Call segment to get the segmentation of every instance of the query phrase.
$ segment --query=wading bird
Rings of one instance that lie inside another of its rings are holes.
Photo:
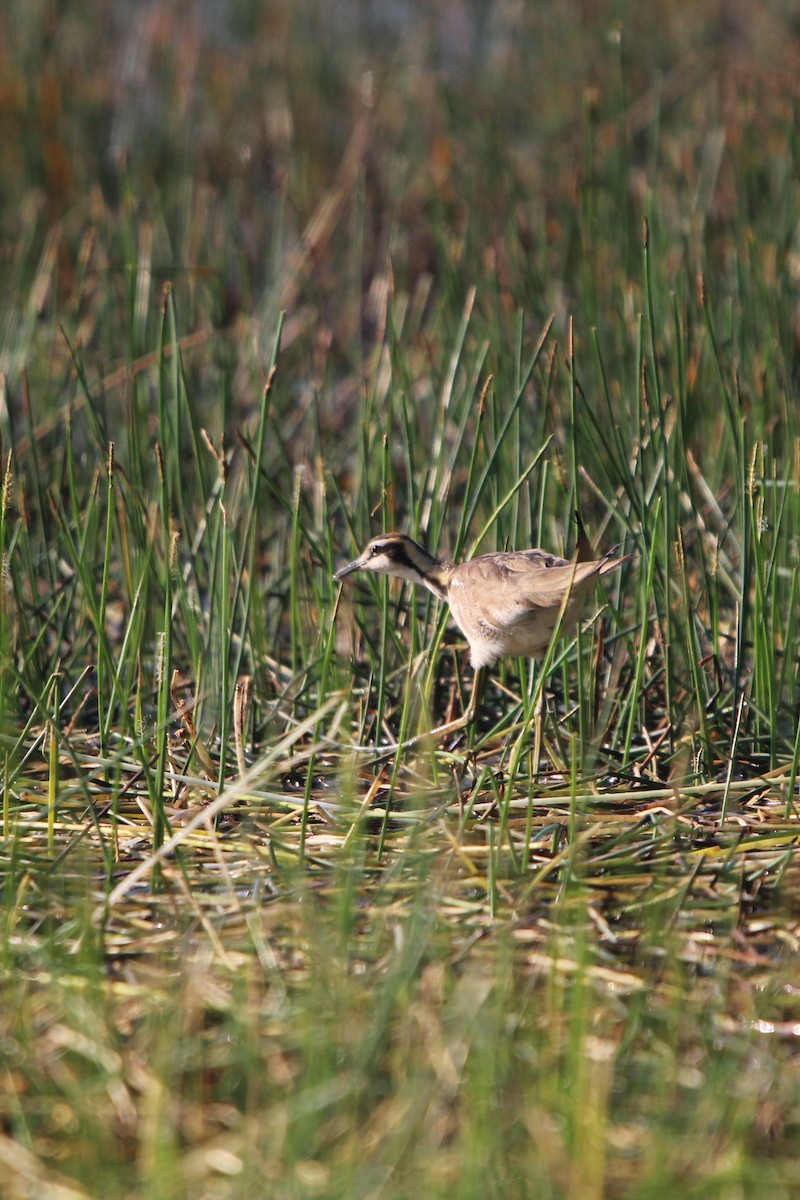
[[[426,587],[449,606],[453,619],[469,643],[470,659],[476,673],[468,708],[460,719],[438,727],[425,736],[438,737],[465,726],[473,719],[478,702],[480,673],[504,655],[544,659],[555,634],[563,635],[576,626],[600,577],[617,569],[627,559],[608,556],[598,559],[591,558],[591,546],[579,522],[578,553],[572,561],[539,549],[489,553],[456,565],[434,556],[411,538],[401,533],[387,533],[373,538],[359,557],[339,570],[334,577],[337,582],[360,570],[398,577]],[[542,688],[537,706],[534,760],[537,770],[541,744]]]

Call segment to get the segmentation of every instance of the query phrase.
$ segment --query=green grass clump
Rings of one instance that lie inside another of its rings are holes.
[[[743,25],[706,3],[678,19],[667,4],[572,13],[562,6],[465,7],[454,25],[439,16],[259,1],[222,16],[165,5],[128,15],[100,0],[73,13],[12,1],[0,17],[0,252],[5,269],[0,309],[0,676],[2,1047],[0,1160],[9,1197],[538,1196],[555,1198],[794,1195],[800,1098],[795,1069],[800,497],[797,326],[796,22],[780,4]],[[456,559],[504,546],[572,552],[578,508],[599,546],[631,557],[598,594],[592,622],[552,648],[548,664],[498,663],[473,729],[435,744],[425,733],[464,708],[472,681],[462,643],[434,598],[383,578],[333,583],[333,572],[377,531],[398,528]],[[531,720],[541,690],[549,696],[543,764],[532,763]]]

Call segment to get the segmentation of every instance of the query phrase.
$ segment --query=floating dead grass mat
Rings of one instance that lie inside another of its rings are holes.
[[[375,920],[400,922],[415,912],[422,892],[454,957],[474,952],[504,930],[530,973],[569,975],[582,966],[599,984],[627,992],[652,987],[661,977],[667,936],[681,961],[702,972],[723,959],[757,975],[777,969],[800,946],[800,867],[795,857],[800,825],[790,769],[748,778],[667,784],[644,779],[571,783],[561,776],[517,777],[512,788],[488,766],[443,757],[444,766],[412,759],[408,765],[366,768],[346,753],[303,753],[265,759],[221,791],[210,781],[171,771],[164,841],[157,847],[145,780],[135,763],[116,762],[115,800],[101,783],[102,764],[73,755],[55,798],[48,791],[45,764],[30,763],[5,801],[2,872],[12,897],[7,931],[12,941],[34,943],[55,920],[75,924],[75,938],[85,936],[85,924],[75,919],[76,906],[88,906],[108,961],[119,964],[180,955],[198,938],[230,968],[254,953],[291,977],[303,976],[303,903],[336,906],[346,894],[364,930]]]

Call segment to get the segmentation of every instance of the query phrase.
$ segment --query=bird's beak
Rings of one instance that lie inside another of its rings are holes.
[[[363,564],[363,558],[358,558],[340,569],[334,574],[333,579],[338,582],[362,568]]]

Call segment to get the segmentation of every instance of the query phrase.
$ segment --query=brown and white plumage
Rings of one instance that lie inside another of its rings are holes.
[[[404,578],[423,585],[449,605],[454,621],[469,642],[471,663],[476,669],[490,665],[505,655],[543,658],[558,625],[564,634],[577,624],[599,577],[616,569],[625,560],[611,557],[585,562],[568,560],[539,549],[490,553],[456,565],[433,556],[412,539],[400,533],[389,533],[372,539],[361,556],[337,572],[335,579],[340,581],[355,571],[364,570]]]
[[[469,642],[471,663],[477,671],[470,702],[462,717],[430,731],[427,737],[438,737],[467,725],[475,714],[479,691],[477,675],[504,655],[544,658],[555,632],[566,633],[579,622],[588,600],[600,577],[616,569],[627,559],[608,556],[586,561],[591,549],[580,524],[579,552],[575,560],[568,560],[539,549],[490,553],[456,565],[435,557],[407,535],[392,532],[373,538],[359,557],[334,574],[337,582],[360,570],[399,577],[424,586],[449,605],[454,621]],[[540,688],[535,717],[534,761],[538,764],[542,741],[543,692]],[[405,747],[416,745],[421,738],[412,738]]]

